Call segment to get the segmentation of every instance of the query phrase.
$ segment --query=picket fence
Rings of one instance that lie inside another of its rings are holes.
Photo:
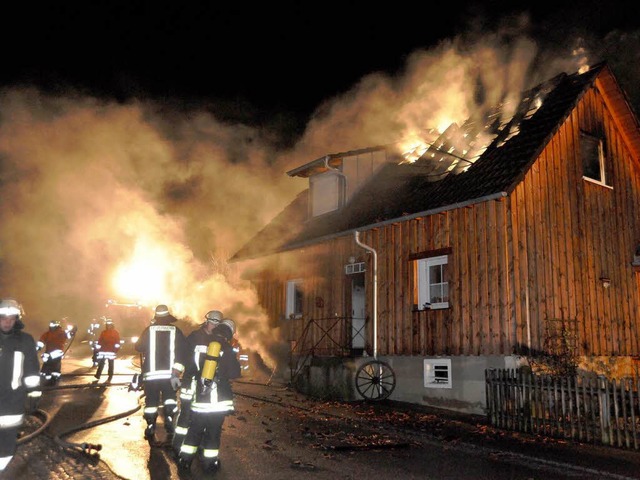
[[[622,448],[639,449],[640,415],[638,398],[639,378],[610,379],[600,376],[581,376],[563,377],[533,374],[527,371],[511,369],[486,369],[486,391],[487,413],[490,424],[499,428]]]

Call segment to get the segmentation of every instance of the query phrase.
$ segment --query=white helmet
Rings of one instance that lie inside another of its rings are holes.
[[[208,312],[205,316],[205,320],[216,324],[220,323],[223,319],[223,315],[221,311],[215,310],[213,310]]]
[[[221,325],[225,325],[229,328],[231,332],[231,336],[233,336],[234,335],[236,331],[236,327],[235,322],[231,319],[227,318],[222,320]]]
[[[2,299],[0,302],[0,316],[10,316],[17,315],[19,321],[23,317],[24,311],[21,305],[16,300],[12,299]]]

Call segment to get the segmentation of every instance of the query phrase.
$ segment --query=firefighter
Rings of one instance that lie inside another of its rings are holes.
[[[194,352],[194,355],[190,355],[189,361],[194,368],[188,368],[189,364],[186,365],[186,370],[181,382],[181,387],[179,393],[179,408],[174,435],[172,442],[172,447],[176,455],[179,455],[180,449],[187,432],[190,420],[190,410],[193,393],[192,385],[193,375],[197,370],[201,363],[199,359],[205,355],[207,346],[211,340],[212,331],[223,319],[223,313],[217,310],[213,310],[206,313],[204,323],[197,329],[190,333],[187,338],[188,352]]]
[[[47,385],[55,384],[59,381],[61,374],[61,363],[64,356],[66,346],[68,341],[72,339],[77,331],[77,327],[68,328],[67,330],[62,329],[60,322],[57,320],[52,320],[49,324],[49,329],[42,334],[37,344],[37,351],[44,350],[41,355],[42,361],[41,373]]]
[[[202,453],[203,469],[214,474],[220,467],[219,453],[223,423],[226,416],[234,411],[233,394],[231,380],[241,377],[241,368],[237,357],[230,342],[235,332],[235,322],[230,319],[223,319],[213,330],[211,335],[202,339],[198,346],[194,347],[194,352],[206,346],[205,354],[200,356],[200,363],[196,366],[189,363],[187,367],[186,378],[193,377],[192,386],[194,393],[191,405],[191,416],[189,428],[180,450],[178,464],[180,470],[189,470],[193,459],[200,448]]]
[[[145,396],[145,405],[143,416],[147,424],[144,435],[147,440],[152,441],[154,437],[159,408],[163,406],[164,422],[164,428],[169,438],[173,433],[174,427],[173,423],[177,408],[176,391],[180,382],[180,377],[184,371],[186,348],[186,339],[182,331],[176,326],[172,324],[178,320],[171,314],[167,306],[162,304],[156,307],[154,317],[151,325],[145,328],[135,345],[135,349],[143,355],[142,368],[142,379]]]
[[[97,370],[95,375],[96,381],[99,381],[105,365],[105,362],[108,362],[108,374],[107,383],[111,382],[114,372],[114,365],[117,354],[121,346],[121,341],[119,333],[115,328],[113,320],[105,317],[104,320],[105,329],[101,333],[96,344],[97,357]]]
[[[89,345],[91,349],[92,353],[92,366],[96,368],[98,364],[97,355],[98,351],[96,347],[98,343],[97,332],[100,328],[100,323],[93,319],[87,331],[89,338]]]
[[[0,303],[0,474],[4,471],[15,453],[19,428],[24,421],[25,403],[30,413],[36,410],[41,394],[39,388],[40,382],[39,365],[34,338],[29,334],[22,331],[24,327],[22,320],[24,313],[20,304],[15,299],[2,299]]]

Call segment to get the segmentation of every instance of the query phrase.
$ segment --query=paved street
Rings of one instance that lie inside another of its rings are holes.
[[[306,478],[324,480],[375,478],[416,479],[532,480],[543,479],[615,479],[620,480],[640,478],[640,453],[585,445],[575,445],[560,441],[505,432],[488,427],[482,417],[460,416],[436,410],[392,403],[369,404],[362,402],[346,403],[313,401],[289,389],[284,383],[251,374],[236,383],[236,412],[225,422],[221,452],[222,468],[214,477],[220,479],[277,479]],[[46,429],[20,445],[4,477],[12,479],[117,479],[142,480],[215,478],[203,473],[195,461],[190,473],[178,472],[170,450],[161,446],[150,446],[143,438],[144,423],[140,409],[141,393],[128,391],[128,382],[137,368],[134,355],[118,359],[113,385],[93,385],[91,362],[80,347],[65,357],[62,382],[58,388],[45,392],[41,406],[49,419],[31,417],[25,434],[34,433],[45,421]],[[101,448],[82,450],[82,444]]]

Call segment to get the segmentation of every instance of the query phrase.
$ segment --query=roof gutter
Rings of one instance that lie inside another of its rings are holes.
[[[357,229],[354,233],[355,241],[358,245],[373,254],[373,328],[373,356],[374,360],[377,359],[377,304],[378,294],[377,281],[378,277],[377,272],[377,254],[376,250],[360,241],[359,236],[360,233]]]

